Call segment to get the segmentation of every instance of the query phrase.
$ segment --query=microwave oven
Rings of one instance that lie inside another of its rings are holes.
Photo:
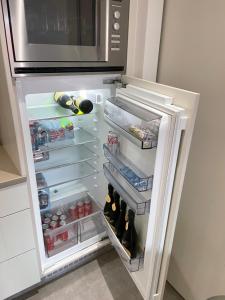
[[[122,72],[126,69],[129,13],[129,0],[18,0],[1,0],[11,69],[13,76],[21,76],[34,74],[77,72]]]

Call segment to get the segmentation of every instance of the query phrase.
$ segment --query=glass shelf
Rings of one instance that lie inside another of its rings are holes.
[[[85,145],[77,145],[72,147],[60,149],[55,150],[48,153],[49,157],[47,160],[38,162],[35,163],[35,169],[36,173],[42,172],[51,169],[56,168],[60,168],[69,165],[84,162],[96,160],[98,158],[97,154],[96,154],[88,149]]]
[[[73,184],[74,181],[74,185],[77,180],[82,180],[89,177],[96,175],[98,173],[97,169],[88,162],[81,162],[83,163],[74,164],[62,167],[63,168],[58,168],[46,170],[42,172],[37,173],[36,176],[37,186],[38,190],[41,190],[51,188],[56,188],[57,190],[57,186],[60,186],[69,183]]]
[[[107,219],[103,216],[104,222],[106,229],[106,231],[113,246],[117,252],[125,266],[129,272],[136,272],[143,268],[144,258],[144,254],[140,250],[136,257],[131,259],[126,250],[122,245],[119,240],[116,236],[113,229],[109,223],[108,223]]]
[[[141,198],[136,195],[135,191],[126,186],[126,182],[124,187],[120,184],[124,184],[120,174],[110,163],[105,163],[103,166],[104,173],[109,183],[111,183],[115,190],[119,193],[121,197],[133,211],[135,211],[137,215],[143,215],[147,212],[149,212],[150,205],[150,201],[146,201],[146,199],[141,200]]]
[[[67,117],[80,118],[92,118],[94,117],[96,112],[96,108],[94,104],[94,108],[91,113],[82,115],[75,115],[71,110],[60,107],[58,104],[50,104],[50,105],[30,106],[27,107],[29,121],[38,121],[45,120],[58,119]]]
[[[157,147],[158,134],[160,122],[161,117],[158,115],[146,110],[139,107],[132,103],[128,103],[120,97],[112,97],[107,100],[105,105],[104,112],[105,119],[108,124],[114,129],[120,133],[132,142],[142,149],[151,149]]]
[[[147,176],[133,165],[128,159],[121,154],[112,154],[106,144],[104,144],[103,147],[105,156],[114,167],[127,182],[139,192],[143,192],[152,189],[153,181],[153,175],[149,176]]]
[[[60,226],[60,217],[54,224],[56,228],[51,229],[43,231],[43,233],[45,244],[46,252],[49,257],[54,255],[67,249],[77,244],[79,241],[82,242],[105,231],[104,225],[101,225],[101,214],[100,216],[101,209],[91,197],[86,193],[82,193],[78,195],[75,195],[73,201],[66,199],[61,203],[50,210],[41,214],[42,223],[46,223],[55,218],[57,218],[57,214],[61,213],[61,218],[65,218],[65,225]],[[78,207],[78,202],[83,205]],[[87,201],[89,204],[85,204]]]
[[[33,153],[34,157],[40,153],[41,152],[47,152],[61,149],[71,147],[78,145],[81,145],[89,143],[93,143],[97,141],[97,138],[82,128],[78,128],[74,130],[73,129],[74,134],[74,138],[67,138],[57,141],[53,142],[49,142],[43,145],[39,146],[39,148],[37,151],[33,151]]]

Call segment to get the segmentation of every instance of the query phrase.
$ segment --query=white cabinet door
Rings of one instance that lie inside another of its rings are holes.
[[[0,190],[0,218],[14,213],[28,208],[30,207],[29,202],[27,186],[27,183],[22,183],[24,184],[20,184],[1,189]]]
[[[17,213],[11,215],[0,219],[0,263],[6,260],[21,254],[34,248],[35,248],[34,239],[34,235],[32,225],[31,212],[29,208],[27,210]]]
[[[8,260],[4,263],[0,263],[0,300],[6,299],[6,298],[11,296],[22,291],[27,288],[31,287],[31,286],[40,282],[40,273],[38,265],[37,256],[36,250],[32,250],[12,259]]]

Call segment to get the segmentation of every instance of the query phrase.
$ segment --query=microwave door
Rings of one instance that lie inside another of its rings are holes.
[[[65,61],[70,62],[83,61],[107,61],[107,47],[108,43],[107,39],[108,17],[109,11],[108,0],[100,1],[102,0],[41,0],[8,0],[9,18],[14,50],[14,59],[18,62],[31,62],[37,61],[44,62]],[[5,6],[7,1],[4,0]]]

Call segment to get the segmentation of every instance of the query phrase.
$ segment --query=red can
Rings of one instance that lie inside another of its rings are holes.
[[[54,250],[54,239],[55,241],[54,237],[53,237],[48,233],[50,233],[50,229],[46,229],[44,235],[44,239],[47,251],[50,252],[48,251]]]
[[[52,230],[57,228],[58,226],[57,222],[55,221],[51,221],[50,223],[50,227]]]
[[[77,204],[77,209],[78,217],[79,219],[84,217],[84,205],[83,201],[79,201]]]
[[[46,213],[45,216],[45,218],[50,218],[51,219],[53,215],[51,214],[53,213]]]
[[[60,235],[60,239],[63,241],[67,241],[68,239],[68,231],[65,227],[65,229]],[[66,224],[67,223],[63,220],[61,221],[60,222],[60,226],[65,226]]]
[[[92,212],[92,203],[90,199],[86,199],[84,203],[84,215],[87,216],[91,214]]]
[[[76,205],[71,205],[69,208],[69,214],[72,220],[78,219],[77,205],[76,207]]]

